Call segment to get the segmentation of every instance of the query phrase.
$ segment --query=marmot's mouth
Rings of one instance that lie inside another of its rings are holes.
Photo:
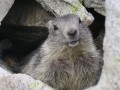
[[[73,47],[77,46],[79,43],[79,41],[77,39],[76,41],[72,41],[68,43],[68,46]]]

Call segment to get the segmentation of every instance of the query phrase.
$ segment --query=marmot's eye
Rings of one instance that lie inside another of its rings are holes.
[[[79,19],[79,25],[81,22],[80,17]]]
[[[55,24],[54,26],[53,24],[54,30],[58,30],[58,28]]]

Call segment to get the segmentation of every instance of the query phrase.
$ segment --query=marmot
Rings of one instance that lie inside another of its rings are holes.
[[[22,73],[25,73],[33,77],[33,78],[41,80],[52,87],[56,90],[82,90],[88,87],[92,86],[96,84],[100,77],[101,70],[103,61],[100,55],[99,56],[99,51],[97,51],[92,38],[91,33],[87,27],[82,23],[80,19],[77,15],[69,14],[70,15],[66,15],[58,17],[48,22],[47,27],[48,25],[49,33],[48,37],[45,41],[38,49],[38,50],[28,58],[26,58],[30,61],[23,67],[22,68]]]

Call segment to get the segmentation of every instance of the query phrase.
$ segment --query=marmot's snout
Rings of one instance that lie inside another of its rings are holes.
[[[67,33],[70,38],[74,38],[76,36],[77,32],[77,30],[70,30],[72,31],[68,31]]]
[[[76,29],[71,29],[73,30],[69,30],[67,33],[69,41],[68,39],[68,46],[73,47],[77,46],[79,43],[79,33],[77,32],[80,32]]]

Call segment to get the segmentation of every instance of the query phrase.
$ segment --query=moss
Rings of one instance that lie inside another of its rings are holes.
[[[39,83],[35,83],[37,82],[33,83],[32,83],[28,85],[30,89],[34,89],[38,87],[39,85]]]
[[[80,12],[80,16],[82,19],[85,15],[85,12],[82,11],[83,6],[80,4],[76,4],[73,6],[71,6],[72,14],[75,14],[76,16],[77,12]]]
[[[78,4],[74,4],[76,5],[71,8],[73,14],[78,14],[76,13],[81,10],[78,9],[79,5]]]
[[[112,60],[114,60],[118,62],[120,65],[120,57],[117,57]]]

